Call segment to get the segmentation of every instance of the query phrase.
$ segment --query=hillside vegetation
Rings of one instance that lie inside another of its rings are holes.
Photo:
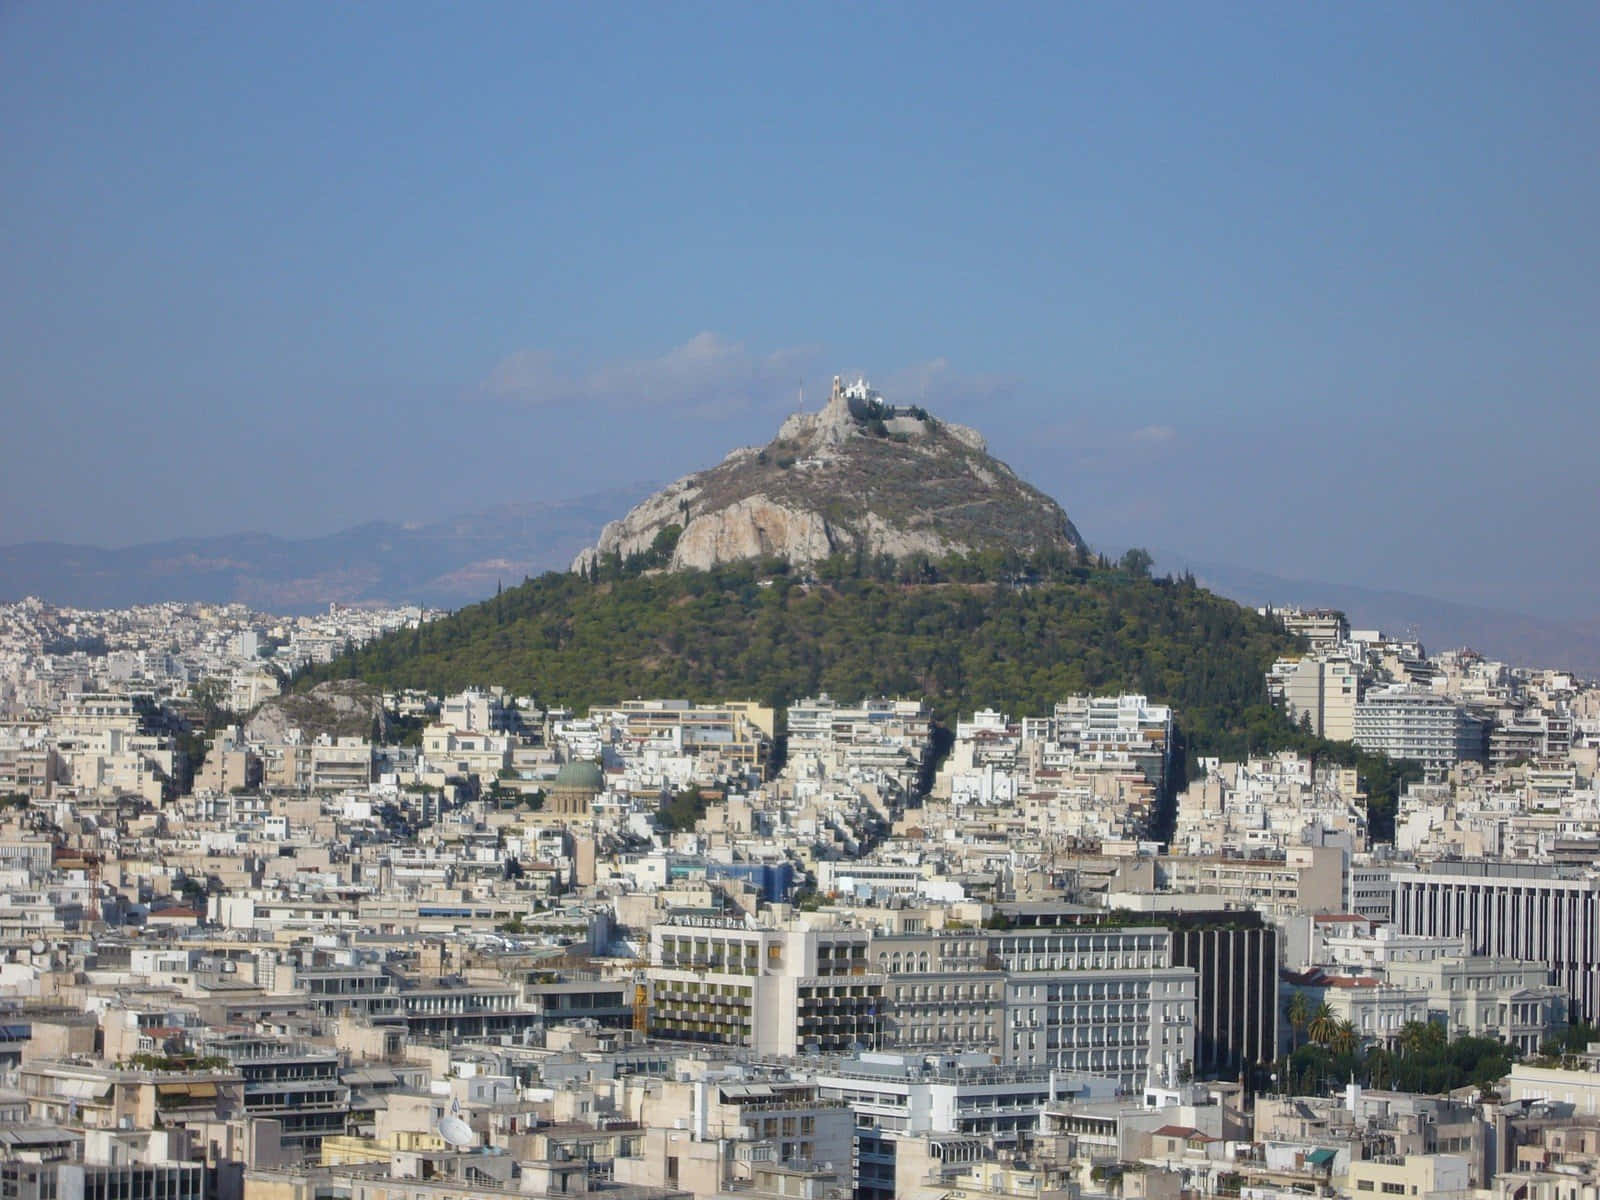
[[[1264,671],[1276,656],[1297,650],[1297,643],[1273,623],[1184,579],[1150,579],[1139,570],[1081,567],[1071,555],[976,554],[944,560],[835,557],[801,572],[778,560],[749,560],[704,571],[655,571],[649,553],[601,563],[590,575],[550,573],[419,629],[389,636],[297,679],[297,687],[340,676],[440,692],[496,683],[577,709],[646,695],[711,700],[752,697],[781,709],[791,700],[824,691],[845,699],[880,694],[924,696],[942,721],[988,706],[1016,715],[1046,713],[1055,701],[1076,692],[1137,691],[1179,710],[1180,784],[1196,757],[1295,748],[1359,767],[1375,799],[1374,832],[1384,834],[1398,772],[1386,760],[1314,738],[1291,724],[1265,700]]]

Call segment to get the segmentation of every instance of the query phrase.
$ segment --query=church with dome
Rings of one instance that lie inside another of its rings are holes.
[[[604,776],[599,766],[589,760],[576,760],[562,765],[546,792],[542,809],[545,813],[570,816],[587,816],[591,814],[594,800],[605,790]]]

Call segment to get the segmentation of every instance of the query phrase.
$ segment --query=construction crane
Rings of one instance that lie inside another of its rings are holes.
[[[633,995],[632,1007],[633,1013],[633,1029],[642,1037],[648,1035],[649,1013],[649,983],[645,968],[649,964],[643,959],[636,959],[632,965]]]

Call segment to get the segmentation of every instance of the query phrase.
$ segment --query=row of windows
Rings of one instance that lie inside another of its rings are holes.
[[[928,984],[924,985],[897,986],[894,991],[895,999],[900,1002],[913,1001],[947,1000],[964,1001],[991,1000],[997,995],[997,987],[993,984]]]

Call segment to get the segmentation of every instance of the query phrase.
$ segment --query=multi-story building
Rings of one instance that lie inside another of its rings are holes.
[[[350,1113],[350,1089],[339,1079],[340,1061],[338,1053],[322,1051],[285,1039],[252,1034],[218,1033],[197,1040],[204,1054],[226,1058],[243,1077],[243,1112],[249,1116],[270,1118],[280,1123],[283,1146],[292,1153],[314,1154],[325,1137],[344,1134]]]
[[[1005,1025],[999,1053],[1003,1062],[1115,1079],[1125,1090],[1136,1091],[1155,1081],[1172,1081],[1193,1068],[1197,978],[1192,968],[1173,966],[1172,932],[1158,927],[1080,927],[1000,933],[991,941],[991,953],[1005,972]]]
[[[1173,964],[1197,971],[1197,997],[1193,1068],[1196,1076],[1235,1079],[1276,1060],[1279,1034],[1278,1022],[1279,932],[1272,926],[1261,922],[1256,929],[1238,921],[1178,928],[1173,931]]]
[[[1532,709],[1498,720],[1488,733],[1487,760],[1492,769],[1549,758],[1563,759],[1571,748],[1573,733],[1573,720],[1568,714]]]
[[[838,1099],[824,1096],[816,1083],[790,1077],[788,1072],[759,1072],[731,1066],[692,1078],[631,1079],[623,1090],[621,1105],[642,1127],[639,1155],[615,1160],[614,1178],[633,1187],[679,1188],[698,1196],[724,1195],[739,1173],[747,1178],[751,1162],[769,1162],[801,1170],[824,1166],[847,1177],[852,1150],[853,1120],[849,1109]],[[801,1188],[790,1193],[798,1198],[811,1194]]]
[[[1507,861],[1483,860],[1393,868],[1396,888],[1395,921],[1401,933],[1462,938],[1469,953],[1515,959],[1549,965],[1556,985],[1566,992],[1571,1019],[1594,1022],[1600,1015],[1600,875],[1589,869]]]
[[[1418,1200],[1447,1200],[1467,1194],[1471,1185],[1468,1159],[1456,1154],[1409,1154],[1402,1156],[1382,1156],[1350,1162],[1346,1194],[1359,1197],[1365,1194],[1414,1197]]]
[[[477,776],[483,779],[492,779],[511,765],[514,740],[510,735],[487,731],[466,732],[443,724],[428,726],[423,735],[423,752],[428,765],[448,776]]]
[[[518,1038],[531,1029],[544,1025],[543,1011],[526,1003],[519,988],[513,985],[471,984],[456,980],[443,980],[433,984],[406,988],[399,995],[401,1016],[411,1038],[447,1042],[463,1039],[481,1039],[507,1036]]]
[[[1372,921],[1388,922],[1393,920],[1395,889],[1391,868],[1387,865],[1352,860],[1347,869],[1347,884],[1344,908],[1349,912]]]
[[[1004,972],[990,956],[990,936],[976,930],[958,933],[875,936],[869,949],[875,970],[886,975],[884,1019],[881,1028],[881,1047],[896,1050],[998,1050],[1004,1028]]]
[[[372,746],[365,739],[353,737],[332,738],[322,735],[312,741],[292,741],[264,744],[261,748],[264,781],[268,786],[301,791],[324,791],[366,787],[372,780]]]
[[[1312,649],[1318,651],[1334,649],[1350,640],[1350,628],[1344,613],[1329,609],[1303,609],[1291,607],[1263,611],[1277,618],[1290,635],[1306,638]]]
[[[31,1118],[100,1129],[152,1128],[159,1122],[168,1127],[213,1120],[222,1113],[236,1111],[244,1098],[239,1070],[145,1070],[95,1066],[77,1062],[38,1060],[21,1065],[18,1088],[27,1098]]]
[[[207,1193],[205,1164],[194,1162],[144,1162],[127,1160],[105,1163],[10,1161],[0,1165],[0,1192],[9,1200],[203,1200]]]
[[[1126,694],[1114,696],[1075,696],[1054,706],[1047,742],[1051,743],[1070,760],[1085,760],[1127,758],[1142,772],[1149,784],[1159,791],[1165,786],[1172,731],[1172,711],[1169,706],[1152,704],[1144,695]],[[1049,766],[1053,760],[1047,749],[1044,761]]]
[[[1363,1042],[1376,1042],[1392,1048],[1397,1045],[1402,1031],[1408,1024],[1425,1022],[1428,1018],[1428,993],[1422,989],[1400,986],[1382,979],[1365,976],[1329,975],[1313,971],[1311,991],[1318,1003],[1325,1003],[1337,1019],[1349,1023]]]
[[[651,929],[648,976],[650,993],[649,1026],[651,1036],[745,1047],[765,1055],[847,1051],[853,1047],[879,1044],[884,1000],[885,976],[869,969],[867,949],[871,935],[867,930],[843,928],[805,929],[748,928],[744,921],[715,914],[679,913]]]
[[[445,697],[440,705],[439,724],[461,732],[492,733],[514,732],[521,725],[520,714],[514,703],[508,703],[503,690],[498,688],[487,691],[472,689]]]
[[[729,763],[756,770],[766,761],[773,733],[773,710],[750,702],[703,706],[686,700],[636,700],[623,702],[613,716],[613,723],[620,726],[619,746],[627,753],[638,753],[652,746],[691,756],[714,752]]]
[[[1343,906],[1345,851],[1336,847],[1290,846],[1282,858],[1236,858],[1212,855],[1167,855],[1157,859],[1157,877],[1170,891],[1214,894],[1230,904],[1254,909],[1270,919],[1282,919],[1304,912],[1338,912]]]
[[[1354,718],[1359,695],[1359,670],[1348,658],[1333,656],[1316,656],[1297,659],[1278,660],[1269,673],[1269,689],[1283,705],[1287,715],[1297,723],[1304,719],[1315,734],[1334,740],[1348,741],[1354,737]]]
[[[1458,761],[1482,759],[1483,726],[1460,706],[1431,691],[1412,686],[1398,685],[1370,690],[1355,708],[1353,740],[1365,750],[1382,753],[1394,760],[1414,761],[1435,772],[1447,770]]]
[[[1443,1020],[1450,1035],[1498,1038],[1525,1055],[1537,1052],[1549,1033],[1566,1021],[1566,993],[1550,983],[1548,966],[1501,957],[1452,955],[1424,962],[1391,964],[1386,973],[1389,981],[1397,985],[1427,992],[1429,1013]]]
[[[929,1133],[979,1138],[1001,1149],[1012,1147],[1037,1127],[1043,1106],[1061,1096],[1084,1094],[1087,1084],[1060,1078],[1048,1068],[995,1065],[988,1055],[916,1055],[866,1053],[803,1068],[823,1097],[845,1102],[855,1115],[855,1195],[858,1200],[891,1200],[895,1193],[896,1151],[902,1138]]]
[[[280,987],[291,983],[296,990],[302,990],[308,995],[308,1007],[327,1018],[349,1013],[370,1018],[392,1016],[401,1010],[394,977],[379,970],[355,967],[333,968],[286,968],[281,969]]]

